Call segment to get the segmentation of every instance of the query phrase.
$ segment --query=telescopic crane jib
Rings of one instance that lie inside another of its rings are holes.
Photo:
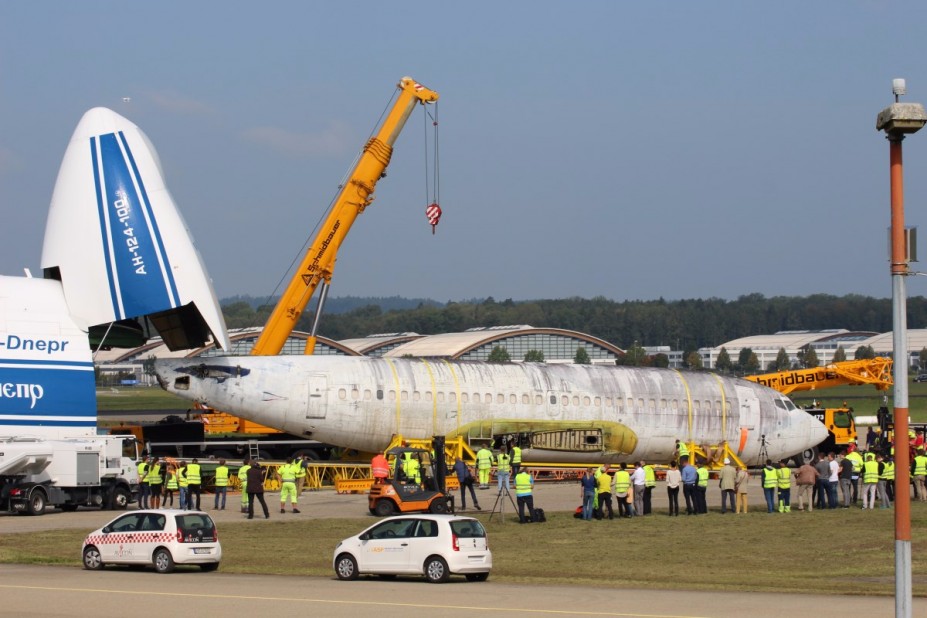
[[[336,198],[326,219],[313,240],[295,274],[275,308],[251,352],[252,355],[278,355],[294,328],[319,284],[323,286],[310,336],[305,343],[305,354],[312,354],[316,343],[316,330],[331,278],[338,250],[356,218],[373,201],[376,184],[383,175],[390,161],[394,143],[416,105],[437,102],[439,94],[426,88],[409,77],[403,77],[398,84],[399,94],[391,110],[374,136],[368,141],[349,178]],[[428,209],[429,222],[434,228],[441,211],[434,202]]]

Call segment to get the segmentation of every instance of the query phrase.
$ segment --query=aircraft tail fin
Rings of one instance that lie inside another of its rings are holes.
[[[211,339],[220,348],[229,349],[227,330],[213,287],[188,229],[167,188],[156,151],[144,133],[134,123],[107,108],[93,108],[85,114],[75,130],[65,154],[52,197],[41,261],[45,278],[60,280],[71,317],[90,331],[92,344],[117,347],[137,345],[156,330],[171,350],[203,346]]]

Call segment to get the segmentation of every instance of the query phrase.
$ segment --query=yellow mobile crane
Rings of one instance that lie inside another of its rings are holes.
[[[394,144],[415,106],[437,102],[439,95],[409,77],[402,77],[397,86],[398,96],[376,133],[368,140],[349,177],[334,200],[325,220],[310,244],[301,263],[251,351],[252,355],[278,355],[295,327],[311,297],[321,282],[322,288],[310,334],[305,345],[305,355],[314,353],[317,330],[338,252],[344,239],[358,215],[373,201],[377,182],[383,177],[391,158]],[[282,432],[226,413],[199,406],[203,422],[184,425],[196,425],[202,435],[229,440],[244,435],[249,439],[248,450],[260,449],[263,457],[274,457],[288,444]],[[433,230],[440,218],[441,211],[436,201],[425,209]],[[291,442],[290,449],[316,456],[324,451],[302,448]],[[229,447],[224,445],[225,450],[220,452],[225,456]],[[202,441],[207,448],[210,441],[192,440]]]
[[[390,160],[394,143],[415,105],[437,102],[439,94],[404,76],[398,84],[399,95],[376,135],[369,140],[350,177],[335,200],[327,218],[309,247],[301,264],[274,310],[252,350],[251,355],[275,355],[279,353],[295,327],[309,300],[321,282],[322,288],[310,335],[305,344],[305,354],[313,354],[315,345],[317,329],[338,251],[355,218],[373,201],[376,184],[383,175]],[[433,227],[441,213],[436,204],[431,204],[428,215]]]
[[[892,372],[892,359],[878,357],[871,359],[839,362],[816,368],[787,370],[744,377],[746,379],[767,386],[788,395],[794,392],[814,390],[845,385],[871,385],[881,391],[887,390],[893,385]],[[828,438],[814,449],[808,449],[795,459],[805,462],[813,460],[817,452],[829,452],[841,449],[857,439],[857,432],[851,408],[823,408],[811,407],[804,409],[823,423],[829,432]]]

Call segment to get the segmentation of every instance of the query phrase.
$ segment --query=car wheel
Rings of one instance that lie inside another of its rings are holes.
[[[444,559],[438,556],[432,556],[425,561],[424,568],[424,573],[427,580],[431,583],[444,583],[449,579],[450,575],[447,564]]]
[[[159,548],[154,552],[153,561],[155,569],[158,573],[166,574],[170,573],[174,570],[175,566],[173,559],[169,551],[164,548]]]
[[[393,504],[391,500],[385,499],[381,499],[376,503],[375,507],[375,511],[376,515],[383,517],[389,516],[393,514],[395,509]]]
[[[36,516],[44,514],[46,506],[46,497],[43,490],[35,488],[31,491],[27,505],[27,514]]]
[[[100,551],[94,546],[91,545],[84,548],[82,558],[83,567],[88,570],[100,570],[104,567]]]
[[[340,554],[336,560],[335,565],[335,569],[338,579],[343,580],[356,580],[359,574],[356,560],[351,554]]]
[[[476,573],[466,574],[466,580],[473,582],[483,582],[487,580],[489,576],[489,572],[484,572],[482,573]]]
[[[219,567],[220,563],[216,562],[214,563],[207,563],[199,565],[200,569],[205,572],[211,572],[216,571]]]
[[[442,497],[437,497],[439,498],[435,498],[429,506],[429,512],[436,514],[444,514],[448,512],[448,508],[446,500]]]

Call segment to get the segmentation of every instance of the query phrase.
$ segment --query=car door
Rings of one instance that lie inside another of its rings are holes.
[[[439,540],[439,525],[445,525],[430,519],[422,519],[418,520],[412,536],[409,541],[410,547],[408,565],[410,572],[422,573],[425,560],[428,556],[436,553],[440,553]]]
[[[389,519],[370,529],[366,534],[366,539],[361,539],[361,563],[359,567],[362,572],[383,573],[400,573],[409,572],[410,551],[410,540],[415,528],[416,519]]]
[[[143,513],[130,513],[118,518],[103,529],[103,537],[98,544],[104,563],[134,563],[146,560],[146,557],[142,556],[142,550],[138,545],[138,538],[140,522],[147,516]]]

